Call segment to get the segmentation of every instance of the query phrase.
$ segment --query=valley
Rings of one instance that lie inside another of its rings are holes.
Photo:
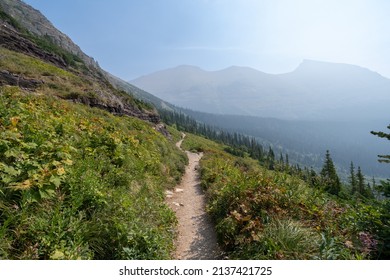
[[[175,105],[176,109],[207,125],[231,132],[236,132],[255,137],[266,146],[270,146],[279,152],[288,154],[293,162],[320,170],[325,150],[331,150],[339,172],[346,181],[350,162],[362,167],[368,179],[377,178],[386,178],[389,173],[388,167],[378,163],[375,156],[388,150],[386,142],[378,140],[370,134],[371,130],[379,129],[388,125],[388,111],[386,106],[390,101],[390,80],[370,70],[352,65],[305,60],[294,71],[284,74],[272,75],[246,67],[232,67],[217,71],[206,71],[194,66],[180,66],[146,75],[130,82]]]

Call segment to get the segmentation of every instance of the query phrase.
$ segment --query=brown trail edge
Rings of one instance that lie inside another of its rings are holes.
[[[167,202],[173,211],[175,211],[178,221],[177,234],[177,238],[175,242],[176,249],[173,255],[173,259],[184,260],[215,260],[222,259],[222,253],[218,246],[214,225],[211,219],[205,210],[206,206],[206,200],[205,195],[200,185],[199,170],[198,172],[199,162],[204,153],[193,153],[185,150],[189,161],[180,184],[175,189],[173,192],[167,192]],[[183,132],[182,139],[175,144],[180,150],[182,142],[186,136]]]

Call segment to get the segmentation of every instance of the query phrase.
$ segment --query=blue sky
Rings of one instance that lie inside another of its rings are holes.
[[[269,73],[282,73],[292,71],[304,59],[310,59],[353,64],[368,68],[390,78],[390,1],[384,0],[54,0],[23,0],[39,10],[59,29],[68,35],[89,55],[95,58],[103,68],[125,80],[129,80],[148,73],[184,64],[195,65],[207,70],[218,70],[232,65],[247,66]]]

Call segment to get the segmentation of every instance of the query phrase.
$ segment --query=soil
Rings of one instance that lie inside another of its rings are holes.
[[[202,153],[194,153],[186,151],[189,161],[182,179],[181,183],[177,186],[173,192],[167,192],[167,201],[176,214],[178,221],[176,249],[172,258],[180,260],[213,260],[222,259],[222,253],[218,246],[213,223],[205,209],[206,205],[206,200],[205,195],[200,185],[199,172],[198,170],[199,162],[203,155]],[[176,144],[181,150],[181,144],[185,137],[183,133],[182,139]]]

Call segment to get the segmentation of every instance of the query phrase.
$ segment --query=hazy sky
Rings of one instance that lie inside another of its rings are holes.
[[[310,59],[353,64],[368,68],[390,78],[390,1],[386,0],[54,0],[23,0],[41,11],[55,26],[68,35],[89,55],[95,58],[104,69],[126,80],[132,79],[144,74],[183,64],[195,65],[207,70],[218,70],[232,65],[247,66],[269,73],[278,73],[289,72],[298,66],[302,59]]]

